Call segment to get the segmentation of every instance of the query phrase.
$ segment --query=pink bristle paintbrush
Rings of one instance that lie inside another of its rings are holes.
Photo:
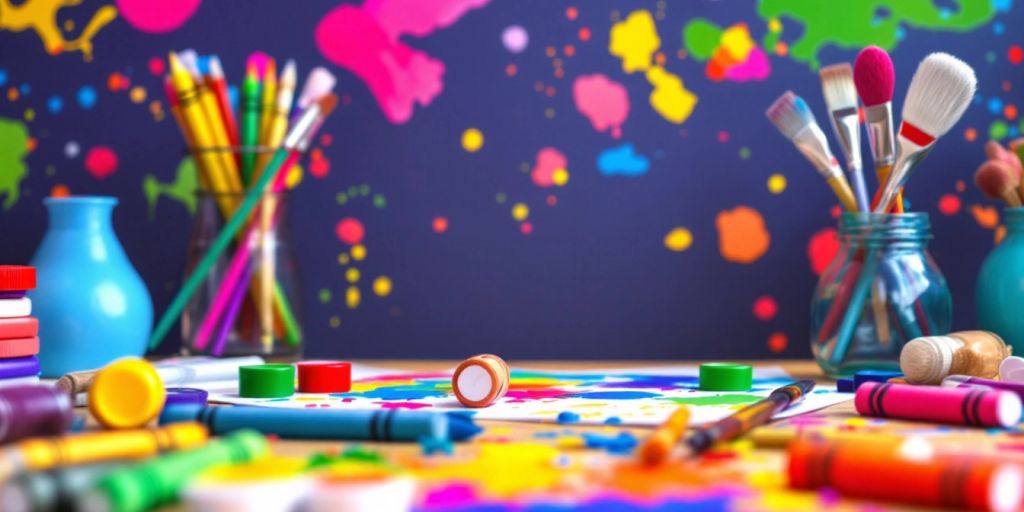
[[[879,183],[883,184],[887,180],[895,159],[895,142],[892,117],[892,100],[895,83],[895,73],[893,64],[887,52],[876,46],[870,46],[863,49],[857,56],[854,64],[853,75],[857,93],[864,105],[865,125]],[[903,209],[902,191],[896,199],[896,208],[898,213],[902,213]]]
[[[1002,161],[990,160],[983,163],[977,170],[974,176],[975,184],[987,197],[997,200],[1001,200],[1011,207],[1020,207],[1022,202],[1017,190],[1019,185],[1020,177],[1009,165]]]

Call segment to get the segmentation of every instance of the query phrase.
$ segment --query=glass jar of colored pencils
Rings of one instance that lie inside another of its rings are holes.
[[[975,304],[979,328],[995,332],[1013,347],[1015,355],[1024,353],[1024,275],[1024,208],[1006,208],[1004,212],[1005,237],[986,258],[980,269],[976,285]]]
[[[915,337],[948,333],[951,327],[952,311],[951,295],[945,279],[926,248],[931,235],[929,217],[922,213],[886,214],[844,213],[839,222],[840,249],[836,257],[820,277],[811,305],[811,345],[813,354],[823,370],[831,376],[849,375],[859,370],[872,369],[899,370],[899,354],[904,344]]]
[[[296,359],[302,356],[302,332],[299,323],[298,305],[299,292],[290,236],[285,218],[287,197],[284,193],[267,192],[262,196],[248,223],[218,260],[186,307],[182,316],[182,336],[186,353],[220,356],[258,355],[283,359]],[[224,228],[224,211],[241,202],[246,195],[199,191],[197,205],[186,262],[186,278]]]

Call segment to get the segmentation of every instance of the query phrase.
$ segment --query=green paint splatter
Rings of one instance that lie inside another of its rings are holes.
[[[710,58],[719,44],[722,32],[721,27],[703,18],[696,18],[686,24],[683,30],[683,44],[689,54],[699,61],[703,62]]]
[[[26,126],[20,121],[7,118],[0,118],[0,193],[6,196],[3,203],[3,209],[9,209],[15,205],[19,198],[19,187],[29,170],[23,159],[28,152],[29,133]]]
[[[744,160],[748,159],[751,155],[751,150],[747,147],[741,147],[739,151],[739,157]]]
[[[328,289],[324,288],[324,289],[319,290],[318,297],[319,301],[325,304],[330,302],[332,298],[332,292]]]
[[[348,197],[346,193],[344,192],[339,192],[336,196],[336,200],[339,205],[345,205],[348,201]]]
[[[984,0],[954,0],[944,3],[957,5],[948,7],[940,6],[933,0],[847,0],[843,2],[841,15],[837,14],[834,2],[806,0],[761,0],[758,5],[758,14],[767,21],[773,18],[789,18],[803,25],[803,34],[789,47],[789,54],[794,60],[807,63],[813,69],[820,68],[819,53],[828,45],[854,51],[872,43],[890,51],[894,49],[907,29],[955,32],[967,32],[990,21],[997,11],[992,2]]]
[[[685,405],[703,406],[714,405],[728,405],[747,404],[755,402],[764,398],[759,396],[746,394],[725,394],[719,395],[693,397],[667,397],[662,399]]]
[[[165,196],[182,204],[190,214],[195,214],[196,200],[195,192],[198,188],[197,169],[191,157],[186,157],[178,165],[174,181],[170,183],[162,183],[153,175],[146,175],[143,179],[142,188],[148,204],[150,220],[154,217],[157,203],[161,196]]]
[[[505,203],[507,199],[506,194],[502,193],[497,193],[495,198],[497,203],[501,204]]]
[[[386,198],[380,194],[375,194],[373,197],[373,203],[376,208],[381,209],[385,208],[387,204]]]
[[[359,188],[359,194],[364,197],[369,195],[370,193],[370,189],[369,185],[365,184],[361,184]]]
[[[989,139],[994,140],[1001,140],[1007,137],[1009,131],[1009,127],[1005,121],[1001,120],[996,120],[989,126]]]

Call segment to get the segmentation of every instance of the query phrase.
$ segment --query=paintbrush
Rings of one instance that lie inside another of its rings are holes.
[[[687,455],[698,454],[710,448],[716,444],[732,440],[742,435],[755,427],[768,423],[774,415],[793,406],[800,401],[813,390],[815,383],[811,380],[800,380],[776,389],[766,398],[745,407],[730,416],[709,425],[697,428],[693,435],[686,440],[684,450]]]
[[[685,434],[690,418],[690,412],[688,406],[682,405],[676,409],[664,423],[656,428],[640,447],[638,451],[639,460],[644,464],[651,466],[657,465],[667,460]]]
[[[766,116],[786,138],[790,140],[805,157],[826,180],[845,209],[851,211],[858,211],[856,200],[839,166],[828,145],[827,138],[818,125],[805,101],[791,91],[787,91],[776,100],[766,111]]]
[[[888,53],[876,46],[870,46],[863,49],[856,57],[853,69],[853,78],[857,92],[864,106],[864,115],[869,144],[876,169],[876,175],[880,184],[884,184],[888,177],[895,159],[895,142],[892,117],[892,100],[895,83],[894,66]],[[903,213],[902,190],[897,194],[896,205],[896,213]]]
[[[848,177],[854,191],[859,211],[867,211],[869,206],[862,165],[857,94],[854,84],[852,68],[847,62],[824,67],[819,72],[823,93],[833,130],[839,141],[839,145],[845,157]]]
[[[978,168],[974,176],[975,184],[987,197],[1005,202],[1009,207],[1020,207],[1022,203],[1018,191],[1020,178],[1010,166],[1003,161],[995,160],[988,160]]]
[[[925,58],[918,67],[911,81],[904,104],[897,142],[896,158],[889,178],[881,189],[873,210],[877,213],[884,213],[888,211],[898,191],[905,184],[915,167],[924,159],[939,137],[947,133],[963,114],[974,96],[977,84],[975,73],[971,67],[957,58],[945,53],[933,53]]]

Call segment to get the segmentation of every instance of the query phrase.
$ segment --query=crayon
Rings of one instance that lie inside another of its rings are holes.
[[[885,501],[895,501],[931,507],[980,510],[1020,510],[1024,495],[1021,484],[1024,473],[1020,465],[990,457],[977,457],[961,454],[938,454],[922,440],[916,439],[917,448],[906,442],[879,441],[871,442],[861,440],[853,442],[814,440],[797,440],[790,444],[788,451],[788,471],[790,487],[809,490],[827,487],[834,489],[844,496]]]
[[[207,439],[207,430],[202,426],[193,422],[167,426],[162,428],[95,432],[57,438],[32,438],[0,449],[0,481],[20,472],[45,470],[61,466],[150,457],[160,452],[190,448],[203,444]]]
[[[689,422],[690,414],[689,408],[684,405],[675,410],[670,417],[651,434],[640,447],[639,454],[640,460],[647,465],[656,465],[666,460],[685,433]]]
[[[1016,394],[1006,391],[986,389],[951,388],[868,382],[857,389],[855,397],[855,409],[863,416],[883,417],[973,426],[996,427],[1008,427],[1017,423],[1021,418],[1022,407],[1021,400]]]
[[[250,64],[247,68],[245,77],[242,83],[240,103],[241,103],[240,140],[243,150],[241,155],[242,169],[242,179],[243,185],[248,186],[251,182],[257,156],[256,150],[259,143],[260,119],[260,84],[255,65]]]
[[[0,510],[7,512],[58,512],[79,510],[77,505],[98,480],[122,465],[116,464],[94,464],[89,465],[60,468],[47,471],[21,474],[0,486]]]
[[[67,431],[71,425],[73,414],[70,397],[59,389],[46,385],[23,385],[0,389],[0,444],[11,442],[33,436],[59,435]]]
[[[942,387],[955,388],[987,388],[1007,391],[1015,394],[1024,401],[1024,383],[1004,381],[1000,381],[965,375],[951,375],[942,380]]]
[[[186,484],[203,470],[221,464],[235,464],[254,460],[265,455],[269,449],[267,441],[262,435],[251,431],[239,431],[227,437],[209,442],[204,446],[171,454],[116,470],[102,478],[91,493],[83,500],[87,510],[94,512],[134,512],[147,510],[176,500]]]
[[[747,406],[728,417],[706,426],[700,427],[686,442],[691,453],[695,454],[705,451],[717,443],[732,440],[755,427],[769,422],[775,414],[790,407],[798,402],[815,387],[815,383],[810,380],[800,380],[775,390],[766,398]]]
[[[183,405],[167,407],[158,419],[161,425],[185,421],[196,421],[207,426],[212,434],[219,435],[242,429],[250,429],[287,439],[321,439],[413,442],[425,438],[448,439],[459,441],[467,439],[480,431],[468,417],[433,412],[392,409],[382,410],[300,409],[241,406],[227,407],[205,407]]]

